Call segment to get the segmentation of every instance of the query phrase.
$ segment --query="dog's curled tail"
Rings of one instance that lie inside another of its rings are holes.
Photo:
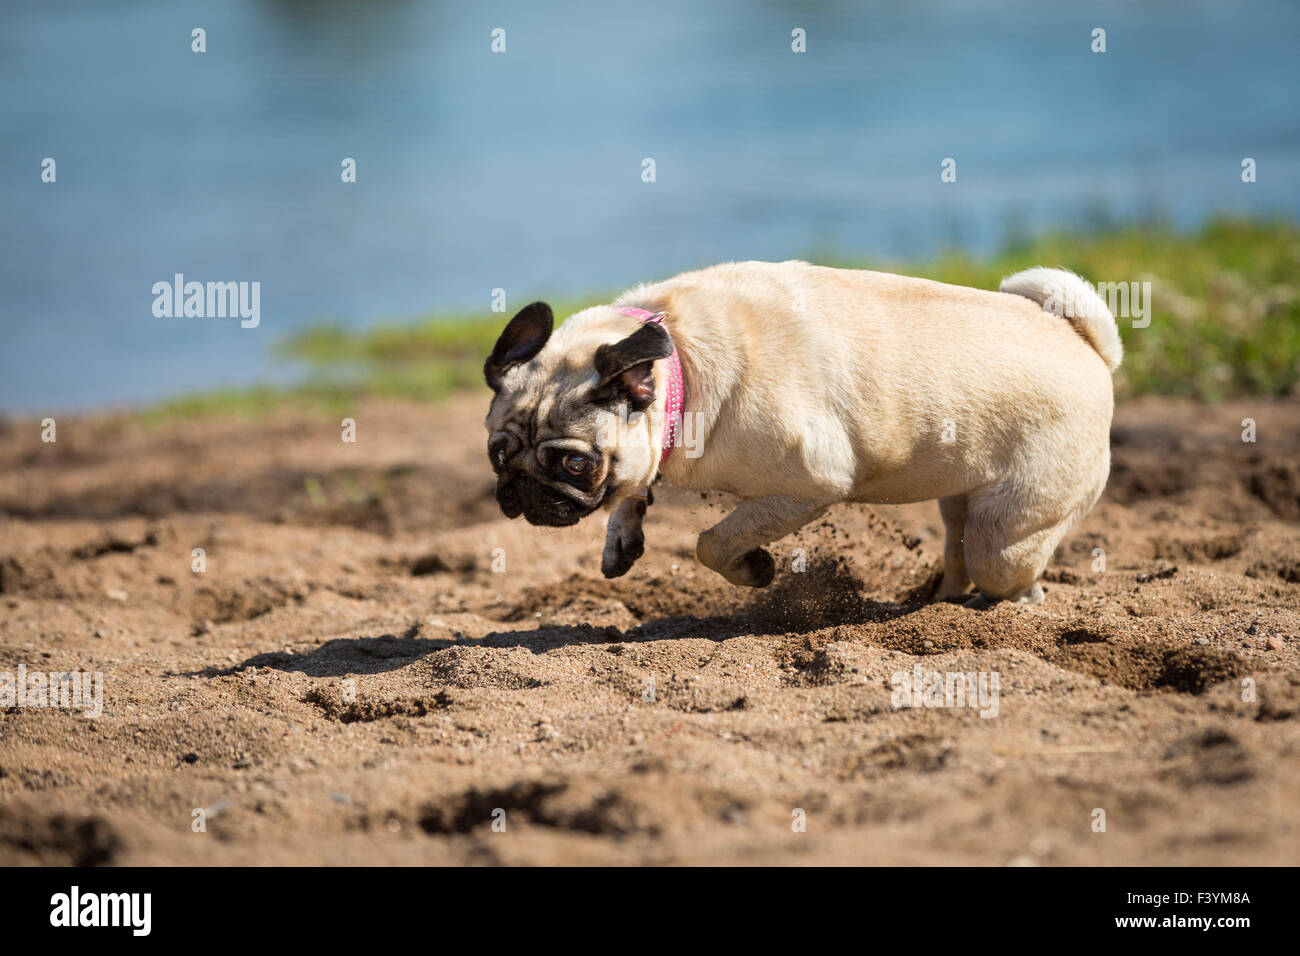
[[[1037,267],[1016,273],[1003,279],[999,291],[1023,296],[1042,305],[1045,310],[1069,320],[1098,353],[1109,369],[1113,371],[1122,363],[1123,350],[1116,323],[1106,303],[1086,280],[1066,270]]]

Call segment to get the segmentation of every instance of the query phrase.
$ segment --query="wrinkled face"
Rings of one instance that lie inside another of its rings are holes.
[[[597,409],[581,396],[582,389],[569,390],[567,394],[543,394],[535,405],[528,398],[529,389],[502,393],[494,402],[489,418],[488,457],[497,476],[496,498],[505,516],[514,519],[522,514],[532,525],[569,526],[599,508],[610,492],[614,469],[614,451],[598,448]]]
[[[496,498],[505,516],[513,519],[521,515],[534,525],[565,526],[574,524],[598,508],[644,486],[654,465],[647,416],[634,416],[654,402],[653,362],[671,353],[671,344],[659,326],[644,326],[620,340],[628,320],[608,317],[609,328],[596,323],[586,334],[557,334],[552,342],[552,311],[543,303],[534,303],[520,312],[507,327],[485,365],[485,377],[496,393],[487,418],[489,461],[497,477]],[[619,427],[619,406],[635,418],[630,427]]]

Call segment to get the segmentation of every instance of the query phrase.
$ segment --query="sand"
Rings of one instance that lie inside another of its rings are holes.
[[[1045,604],[978,611],[924,601],[938,574],[943,533],[935,503],[893,507],[836,506],[823,521],[775,545],[779,578],[763,593],[732,587],[693,561],[694,535],[726,513],[727,499],[662,489],[646,520],[647,554],[627,577],[608,583],[598,572],[603,521],[558,530],[505,521],[493,504],[482,423],[486,398],[475,394],[430,407],[376,401],[355,409],[358,442],[343,443],[338,417],[286,410],[267,421],[152,424],[128,415],[59,419],[56,444],[42,443],[37,421],[0,422],[0,671],[101,672],[103,716],[31,705],[0,708],[0,864],[44,864],[1297,864],[1300,846],[1300,403],[1256,401],[1209,407],[1156,399],[1119,406],[1111,483],[1099,506],[1070,534],[1047,569]],[[895,675],[928,672],[998,675],[997,716],[969,706],[895,708]],[[1258,441],[1241,441],[1244,417],[1257,421]]]

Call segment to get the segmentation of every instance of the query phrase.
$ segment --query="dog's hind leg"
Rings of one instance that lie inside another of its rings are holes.
[[[1043,507],[1043,503],[1001,487],[969,494],[964,546],[965,562],[980,594],[966,603],[968,607],[982,608],[1002,600],[1037,605],[1045,599],[1039,579],[1057,545],[1090,505],[1092,499],[1070,506]]]
[[[943,575],[934,596],[934,600],[944,600],[960,596],[970,587],[971,579],[967,571],[964,547],[965,530],[968,508],[967,495],[962,494],[939,499],[939,508],[945,527],[945,538]]]
[[[829,503],[820,504],[782,496],[768,496],[743,501],[731,514],[699,536],[696,552],[698,560],[734,584],[752,587],[766,587],[775,577],[775,560],[762,546],[795,531],[824,513],[829,507]]]

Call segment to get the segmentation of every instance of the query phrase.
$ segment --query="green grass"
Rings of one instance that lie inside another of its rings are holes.
[[[1069,268],[1092,282],[1151,282],[1150,327],[1133,329],[1130,319],[1118,320],[1127,354],[1116,381],[1120,395],[1163,394],[1213,401],[1240,395],[1281,395],[1293,392],[1300,378],[1300,227],[1292,223],[1226,220],[1212,222],[1197,233],[1179,233],[1162,226],[1111,227],[1084,235],[1057,234],[1015,241],[994,257],[977,259],[954,252],[926,262],[890,262],[818,257],[825,264],[878,269],[993,290],[1004,275],[1035,265]],[[281,342],[276,355],[305,367],[303,384],[289,388],[262,387],[185,396],[159,405],[148,413],[153,420],[212,415],[259,416],[288,402],[341,413],[368,395],[435,401],[457,390],[482,387],[481,366],[508,316],[486,313],[474,315],[431,315],[412,322],[382,324],[354,331],[333,323],[322,323]],[[612,296],[597,293],[584,301],[553,305],[559,318]]]

